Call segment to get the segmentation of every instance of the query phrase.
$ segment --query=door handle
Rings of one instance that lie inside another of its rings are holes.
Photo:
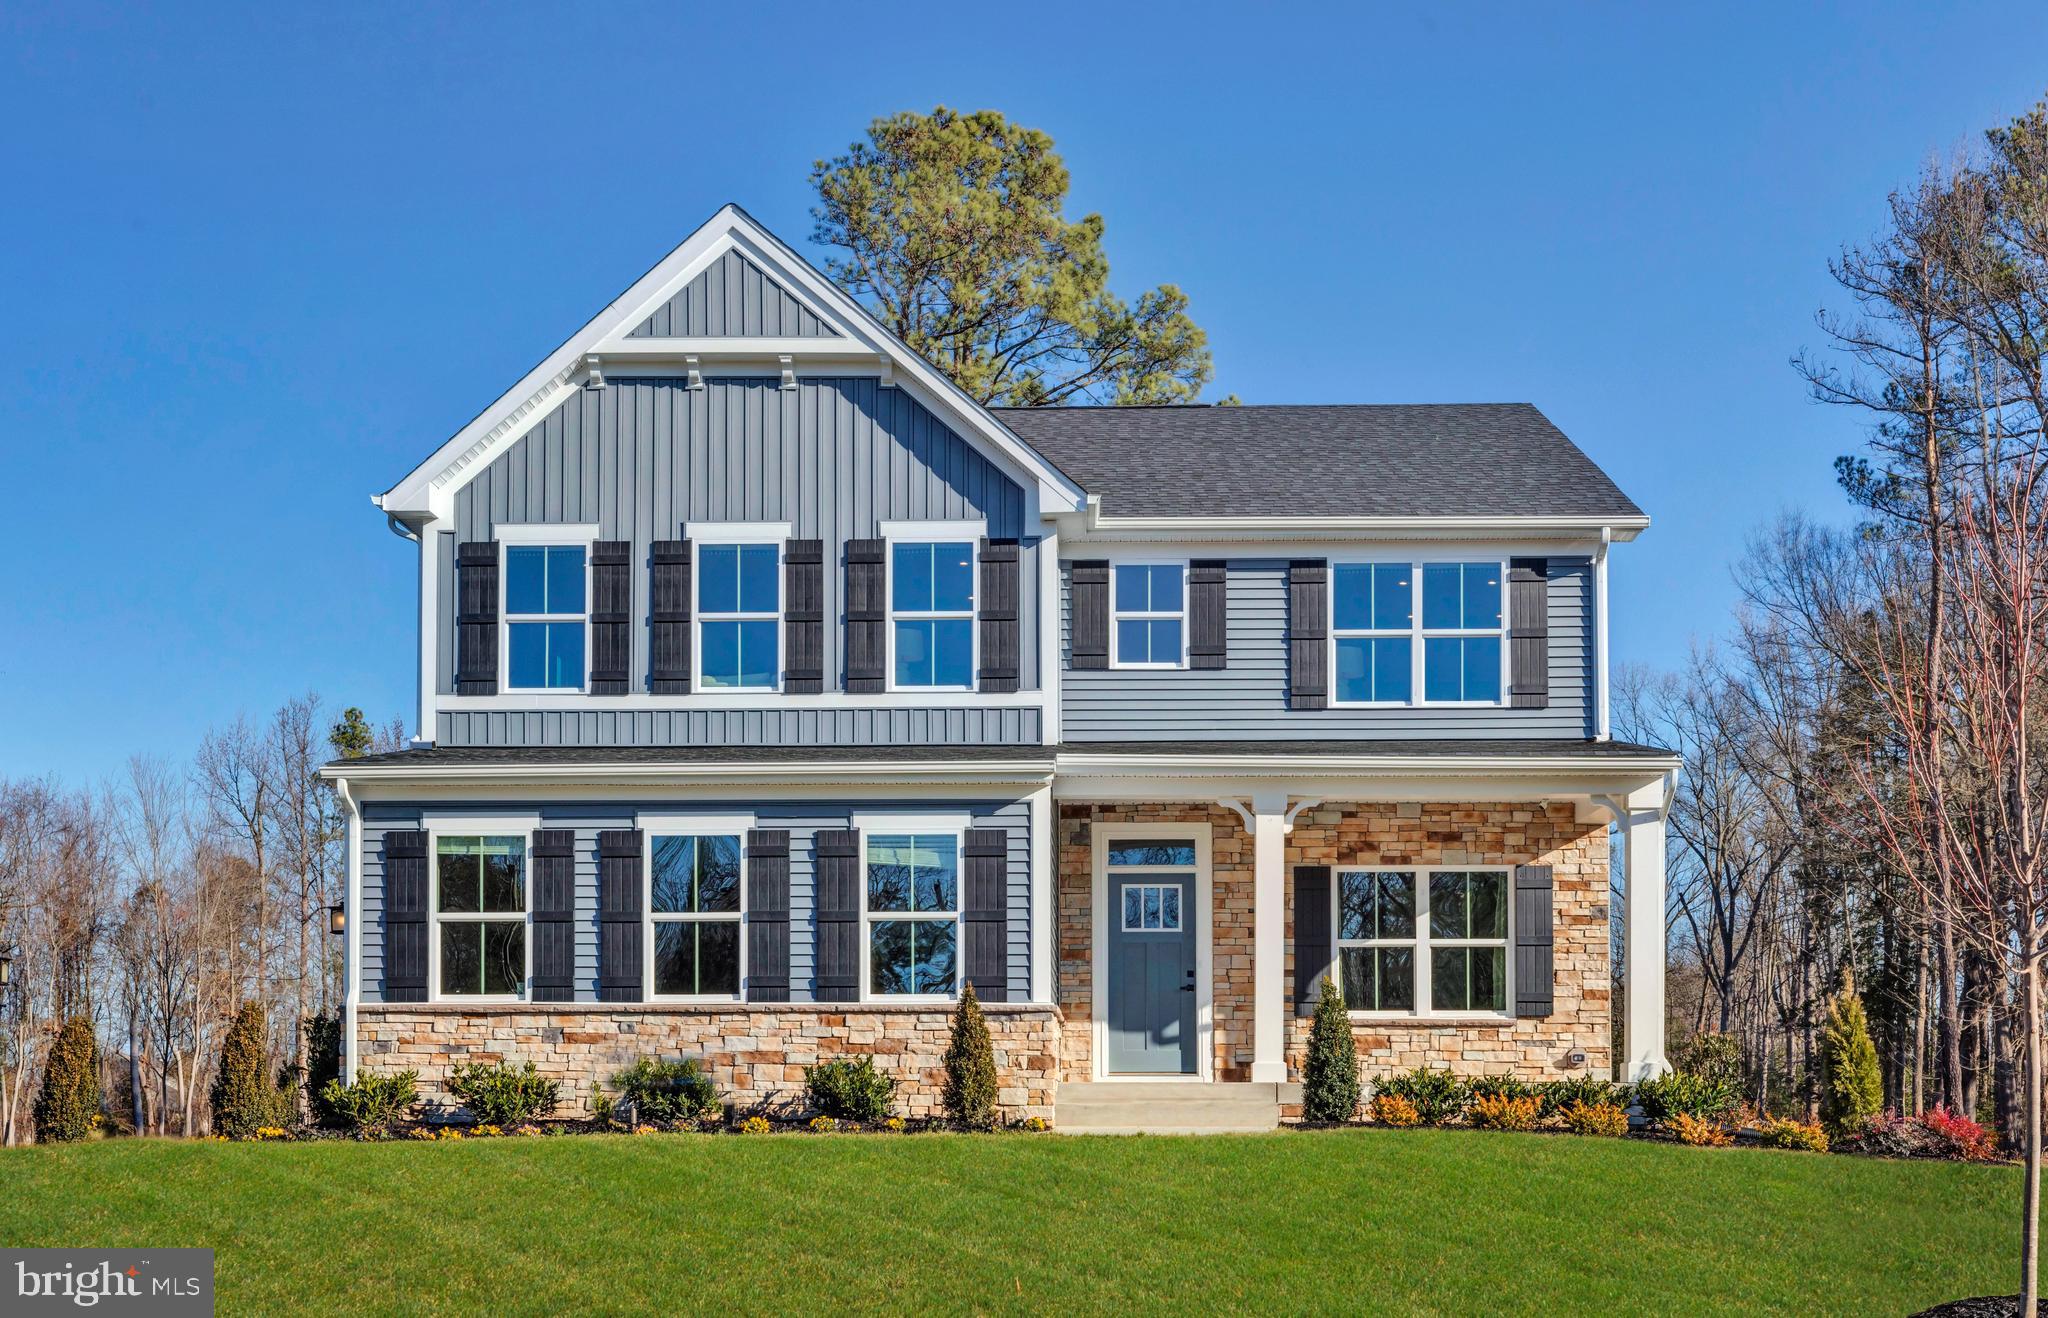
[[[1195,985],[1191,984],[1184,984],[1179,991],[1191,993],[1195,992]]]

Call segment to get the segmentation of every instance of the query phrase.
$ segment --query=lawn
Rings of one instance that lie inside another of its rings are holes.
[[[2014,1290],[2019,1178],[2016,1169],[1472,1132],[1352,1132],[1195,1139],[912,1136],[613,1136],[429,1143],[198,1144],[137,1140],[0,1152],[0,1245],[209,1246],[216,1250],[220,1312],[495,1310],[526,1313],[884,1308],[901,1311],[1259,1310],[1263,1311],[1908,1313],[1944,1299]]]

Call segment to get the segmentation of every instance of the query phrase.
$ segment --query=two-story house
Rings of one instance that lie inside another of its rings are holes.
[[[1310,1005],[1324,976],[1342,984],[1367,1072],[1429,1064],[1538,1078],[1662,1069],[1665,805],[1676,759],[1608,736],[1607,559],[1649,521],[1565,436],[1529,405],[989,409],[976,404],[750,216],[727,206],[381,497],[380,511],[418,550],[418,747],[329,765],[349,815],[346,1070],[418,1068],[430,1092],[462,1060],[529,1058],[560,1079],[572,1107],[637,1057],[700,1057],[739,1105],[798,1103],[806,1063],[866,1053],[898,1078],[908,1111],[932,1111],[953,1001],[970,982],[987,1008],[1009,1116],[1071,1119],[1083,1096],[1142,1095],[1168,1125],[1175,1089],[1129,1081],[1203,1081],[1272,1106],[1298,1076]],[[1624,1055],[1612,1057],[1610,924],[1626,919]],[[1610,909],[1610,825],[1618,823],[1628,882],[1625,916]]]

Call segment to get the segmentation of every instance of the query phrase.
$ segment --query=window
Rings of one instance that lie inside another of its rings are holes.
[[[1124,932],[1176,932],[1181,930],[1181,888],[1176,885],[1124,884],[1122,888],[1123,928]]]
[[[520,690],[581,689],[585,682],[587,551],[584,545],[542,545],[512,544],[505,546],[504,613],[507,631],[507,687]]]
[[[1185,612],[1185,564],[1118,564],[1114,570],[1113,665],[1119,667],[1179,668],[1184,662]]]
[[[866,844],[869,987],[871,994],[886,996],[950,996],[956,993],[960,835],[907,833],[869,835]]]
[[[1497,561],[1469,563],[1339,563],[1331,575],[1331,629],[1335,704],[1500,704],[1504,687],[1504,565]]]
[[[440,995],[516,998],[522,996],[527,978],[524,838],[516,835],[438,836],[435,849],[436,913]]]
[[[972,688],[974,679],[975,544],[971,541],[904,541],[890,543],[889,586],[893,686],[900,688]]]
[[[1412,1014],[1501,1014],[1507,1011],[1507,872],[1500,870],[1393,870],[1353,869],[1339,871],[1336,891],[1339,971],[1345,1000],[1352,1011]]]
[[[742,848],[742,837],[732,834],[683,836],[650,834],[649,903],[652,957],[652,996],[738,998],[741,984]]]
[[[771,689],[777,686],[780,667],[780,545],[765,543],[703,544],[697,551],[698,664],[701,689]]]

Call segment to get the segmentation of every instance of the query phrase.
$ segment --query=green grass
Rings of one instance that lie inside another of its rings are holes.
[[[458,1312],[758,1311],[855,1307],[911,1311],[1250,1310],[1271,1311],[1908,1313],[1942,1300],[2016,1289],[2017,1169],[1475,1132],[1353,1132],[1205,1138],[616,1136],[430,1143],[258,1145],[133,1140],[0,1152],[0,1242],[10,1246],[212,1246],[222,1311]]]

